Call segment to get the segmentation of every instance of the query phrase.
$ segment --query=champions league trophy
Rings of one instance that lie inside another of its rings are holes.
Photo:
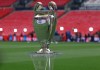
[[[55,20],[57,20],[55,11],[57,8],[56,3],[52,1],[50,2],[49,2],[48,6],[49,10],[44,9],[44,8],[41,2],[37,2],[34,7],[35,14],[34,19],[34,29],[37,36],[38,40],[41,44],[41,49],[38,50],[40,51],[34,52],[32,53],[31,58],[32,58],[35,69],[36,70],[53,70],[53,66],[52,68],[53,64],[53,59],[56,53],[55,53],[49,49],[49,47],[50,43],[55,31],[57,21]]]
[[[56,3],[52,1],[50,2],[49,2],[48,6],[49,10],[46,10],[43,6],[41,2],[37,2],[35,6],[34,7],[35,14],[34,19],[34,29],[36,33],[38,39],[41,44],[41,48],[38,52],[37,50],[37,53],[54,53],[49,49],[49,45],[54,34],[56,26],[57,20],[56,22],[57,17],[56,19],[56,13],[55,12],[57,8]]]

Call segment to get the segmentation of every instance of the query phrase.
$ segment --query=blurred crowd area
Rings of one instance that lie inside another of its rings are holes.
[[[68,31],[64,33],[60,34],[56,31],[53,38],[52,37],[52,42],[100,42],[100,31],[97,32],[93,34],[90,32],[87,34],[83,35],[79,32],[77,32],[73,34],[72,35],[70,31]],[[12,41],[25,42],[25,41],[28,42],[33,42],[38,41],[38,39],[35,32],[32,32],[32,33],[25,35],[27,34],[15,35],[17,34],[9,35],[0,35],[0,41]]]
[[[94,33],[90,32],[87,34],[83,35],[79,32],[77,32],[73,34],[70,33],[70,31],[65,32],[67,33],[62,33],[61,35],[57,34],[61,39],[61,41],[66,42],[100,42],[100,31],[97,32],[93,34]]]

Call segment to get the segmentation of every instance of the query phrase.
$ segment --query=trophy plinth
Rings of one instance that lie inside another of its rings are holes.
[[[33,52],[30,54],[30,55],[34,65],[35,70],[53,70],[54,65],[53,67],[54,64],[54,60],[60,55],[59,53],[47,54],[41,54]]]

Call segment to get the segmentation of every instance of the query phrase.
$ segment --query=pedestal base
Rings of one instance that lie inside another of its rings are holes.
[[[53,63],[54,59],[57,54],[58,53],[52,52],[46,53],[42,53],[32,52],[31,54],[31,58],[32,58],[35,70],[53,70]]]

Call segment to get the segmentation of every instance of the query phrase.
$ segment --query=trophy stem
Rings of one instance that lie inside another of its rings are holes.
[[[50,51],[49,46],[50,44],[47,42],[42,42],[41,44],[41,48],[38,52],[37,50],[37,53],[52,53],[54,52]]]

